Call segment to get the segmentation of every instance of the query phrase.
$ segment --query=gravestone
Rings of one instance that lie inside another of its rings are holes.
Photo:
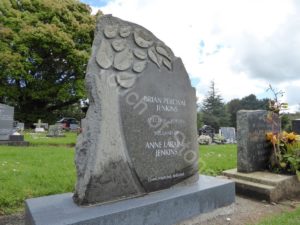
[[[266,169],[267,163],[271,154],[272,148],[271,144],[266,140],[266,132],[280,132],[280,120],[277,114],[263,110],[240,110],[237,114],[237,143],[238,151],[237,168],[238,172],[252,172]]]
[[[43,123],[42,124],[41,119],[39,119],[38,122],[33,124],[35,127],[35,132],[45,132],[45,129],[48,129],[48,123]]]
[[[191,178],[197,181],[198,173],[198,153],[196,119],[196,100],[195,91],[192,87],[187,73],[180,58],[175,57],[171,49],[158,39],[149,31],[138,25],[108,16],[102,18],[97,27],[97,31],[92,50],[92,56],[87,67],[86,81],[90,102],[86,117],[82,122],[82,132],[78,140],[76,148],[77,182],[74,199],[79,204],[87,204],[118,200],[124,198],[144,195],[146,193],[167,188]]]
[[[14,116],[14,107],[13,107],[3,104],[0,103],[0,141],[8,141],[10,138],[10,134],[11,136],[13,132]]]
[[[214,138],[215,130],[214,128],[208,125],[204,125],[203,127],[198,130],[199,135],[207,135],[211,137],[212,139]]]
[[[235,128],[233,127],[221,127],[219,131],[219,134],[223,136],[225,139],[227,144],[228,143],[235,143],[236,141],[236,135]]]
[[[300,119],[294,119],[296,120],[292,120],[292,131],[299,135],[300,133]]]
[[[107,15],[98,19],[92,50],[92,55],[89,61],[85,79],[89,101],[89,106],[85,119],[81,121],[82,131],[78,138],[76,146],[76,158],[77,180],[74,196],[70,193],[26,200],[26,225],[60,224],[73,225],[86,224],[109,225],[173,225],[197,215],[234,203],[234,182],[211,177],[198,175],[198,153],[196,119],[196,97],[181,59],[174,56],[173,51],[149,31],[138,25]],[[88,207],[79,206],[96,204]]]
[[[50,125],[49,128],[48,132],[47,137],[65,137],[64,133],[63,135],[63,130],[62,125],[58,124],[54,124],[56,125]]]

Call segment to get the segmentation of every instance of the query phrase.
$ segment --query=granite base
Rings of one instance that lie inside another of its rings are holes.
[[[157,192],[151,193],[145,196],[111,203],[87,207],[80,207],[75,204],[72,199],[72,193],[55,195],[26,200],[25,204],[26,206],[25,225],[32,225],[97,225],[172,225],[204,213],[212,212],[214,210],[232,204],[235,200],[235,187],[233,182],[226,180],[201,175],[197,183],[186,186],[179,186]]]

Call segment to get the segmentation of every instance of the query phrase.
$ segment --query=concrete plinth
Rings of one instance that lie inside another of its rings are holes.
[[[248,173],[237,172],[237,169],[232,169],[223,172],[223,175],[227,177],[231,180],[235,182],[236,186],[236,193],[244,195],[261,200],[266,200],[270,202],[276,202],[282,199],[292,197],[296,195],[300,195],[300,183],[297,179],[296,175],[287,175],[277,174],[266,171],[259,171]]]
[[[72,199],[72,193],[49,196],[26,200],[26,225],[80,225],[78,224],[100,225],[172,225],[203,213],[210,212],[221,207],[227,206],[231,204],[235,201],[235,192],[234,183],[230,181],[207,176],[200,176],[199,182],[186,186],[179,186],[157,192],[151,193],[143,197],[136,198],[100,205],[88,207],[80,207],[75,204]]]

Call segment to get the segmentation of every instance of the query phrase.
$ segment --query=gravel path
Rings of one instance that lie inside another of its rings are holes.
[[[257,201],[249,199],[240,196],[236,196],[236,201],[233,205],[223,210],[218,211],[217,213],[213,213],[204,220],[203,217],[195,218],[185,222],[179,224],[182,225],[200,225],[200,221],[202,225],[237,225],[254,224],[267,216],[280,213],[284,211],[292,210],[300,206],[300,196],[292,200],[286,200],[279,203],[278,204],[274,203],[270,204],[266,202],[261,201]],[[0,217],[0,225],[24,225],[24,213],[20,213],[12,215]]]

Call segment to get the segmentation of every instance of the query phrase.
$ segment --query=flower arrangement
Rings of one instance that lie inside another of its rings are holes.
[[[296,174],[299,181],[300,181],[300,135],[297,135],[293,132],[289,133],[284,131],[279,133],[273,132],[267,132],[266,137],[267,141],[271,142],[273,146],[273,151],[270,158],[269,163],[269,168],[274,172],[283,173]],[[280,117],[280,111],[288,108],[288,103],[281,103],[278,99],[278,95],[283,95],[283,91],[276,92],[270,84],[269,89],[274,95],[274,100],[269,100],[269,110],[270,114],[267,118],[272,118],[271,114],[274,113],[278,114]]]

